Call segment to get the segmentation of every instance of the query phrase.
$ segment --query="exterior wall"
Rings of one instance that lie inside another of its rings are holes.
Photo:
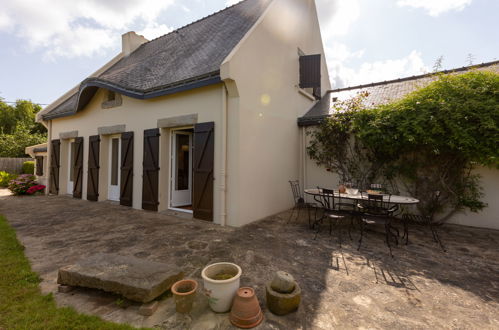
[[[481,184],[484,189],[483,191],[485,195],[482,200],[488,204],[488,207],[478,213],[468,212],[459,213],[454,216],[447,222],[462,225],[486,228],[499,229],[499,205],[497,202],[499,199],[499,170],[486,168],[477,168],[475,172],[481,176]],[[304,188],[314,188],[318,186],[324,187],[336,188],[340,182],[338,175],[327,171],[324,167],[320,167],[312,160],[308,156],[303,147],[304,179]],[[309,145],[310,137],[306,136],[302,145]],[[307,128],[301,128],[302,132],[308,131],[314,128],[309,127]],[[308,201],[312,202],[312,198],[308,197]]]
[[[290,208],[293,204],[288,181],[299,178],[300,144],[300,133],[295,120],[301,116],[312,106],[314,101],[301,93],[298,87],[299,79],[299,48],[306,54],[322,54],[322,91],[330,89],[329,80],[314,0],[275,0],[269,7],[267,11],[222,65],[221,76],[226,81],[229,93],[228,100],[228,112],[227,209],[228,213],[227,224],[234,226],[240,226]]]
[[[147,100],[140,100],[122,96],[123,100],[122,106],[109,109],[102,109],[101,104],[105,98],[105,91],[100,89],[89,104],[84,109],[73,116],[52,120],[51,133],[52,139],[59,139],[60,133],[78,131],[78,136],[84,137],[83,199],[86,199],[87,191],[88,164],[89,136],[98,134],[98,127],[125,125],[125,131],[134,131],[134,149],[133,208],[141,209],[142,203],[142,173],[143,151],[143,131],[147,129],[156,128],[158,119],[173,117],[189,114],[198,114],[198,123],[215,121],[215,181],[220,166],[221,152],[222,120],[223,84],[218,84],[189,91]],[[169,173],[169,129],[161,129],[160,148],[160,179],[159,190],[160,210],[166,209],[168,201]],[[107,200],[108,164],[108,151],[109,135],[102,135],[100,147],[99,200]],[[60,182],[61,194],[67,193],[68,159],[69,139],[61,139],[61,161]],[[218,222],[220,211],[220,195],[214,193],[214,220]]]

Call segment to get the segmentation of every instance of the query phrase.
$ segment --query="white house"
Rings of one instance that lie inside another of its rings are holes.
[[[287,180],[299,178],[302,155],[299,147],[302,137],[296,123],[297,118],[305,114],[330,88],[316,8],[314,0],[246,0],[151,41],[132,32],[122,35],[122,52],[107,64],[43,110],[37,118],[48,127],[48,160],[46,166],[50,172],[48,190],[53,194],[68,194],[91,201],[114,200],[125,206],[155,211],[174,210],[193,213],[194,218],[212,221],[223,225],[240,226],[290,208],[292,204]]]

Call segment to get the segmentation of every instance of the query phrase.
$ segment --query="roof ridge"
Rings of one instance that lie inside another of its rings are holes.
[[[185,25],[171,31],[165,34],[150,40],[140,45],[142,48],[142,46],[151,42],[175,33],[177,33],[181,30],[186,28],[194,24],[205,20],[213,16],[232,8],[242,4],[248,1],[253,1],[251,0],[243,0],[230,6],[228,6],[215,12]]]
[[[371,87],[388,84],[407,81],[414,80],[422,78],[434,76],[440,74],[445,74],[455,72],[465,71],[471,69],[484,67],[496,64],[499,64],[499,60],[494,60],[496,61],[485,62],[478,64],[468,66],[464,66],[459,68],[450,69],[419,75],[415,75],[407,77],[400,78],[389,80],[381,81],[365,84],[356,85],[334,89],[328,90],[327,93],[337,92],[349,90],[358,89],[366,87]]]

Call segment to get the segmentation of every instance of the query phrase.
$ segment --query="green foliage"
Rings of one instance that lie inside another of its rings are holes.
[[[32,271],[28,260],[24,255],[24,247],[17,241],[15,231],[9,226],[4,218],[0,215],[0,250],[2,254],[0,261],[0,305],[0,329],[128,329],[135,329],[132,327],[103,321],[97,317],[80,314],[71,308],[57,308],[52,294],[42,295],[38,286],[40,280],[37,274]]]
[[[35,162],[33,161],[27,161],[23,163],[22,168],[22,173],[25,174],[34,174],[34,170]]]
[[[419,209],[423,214],[431,215],[436,212],[450,209],[451,213],[466,208],[475,212],[487,206],[479,200],[482,196],[478,177],[470,171],[477,165],[499,167],[499,74],[487,72],[470,72],[465,74],[436,76],[436,81],[408,95],[401,100],[374,108],[361,106],[366,95],[359,95],[352,101],[340,103],[336,112],[312,134],[312,142],[308,149],[309,156],[319,164],[337,170],[343,179],[363,184],[381,179],[394,185],[402,182],[406,191],[420,199]],[[441,191],[440,203],[435,204],[432,197],[434,191]],[[349,162],[364,164],[357,159],[365,160],[372,166],[352,166]]]
[[[0,134],[0,157],[26,157],[25,148],[29,146],[47,142],[46,134],[35,133],[31,133],[29,129],[24,126],[20,125],[13,134]]]
[[[24,149],[28,146],[46,142],[46,130],[44,126],[35,122],[35,115],[41,110],[40,106],[25,100],[18,100],[15,105],[11,106],[6,103],[0,98],[0,157],[21,157],[25,156]]]
[[[0,187],[2,187],[4,188],[8,187],[9,182],[17,177],[17,174],[11,174],[4,171],[0,171]]]

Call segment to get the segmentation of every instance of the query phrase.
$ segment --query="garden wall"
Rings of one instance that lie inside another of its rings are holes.
[[[32,161],[35,159],[29,158],[0,158],[0,171],[4,171],[10,173],[16,173],[20,174],[22,171],[22,166],[24,162],[28,161]]]
[[[456,224],[477,227],[494,229],[499,230],[499,170],[480,167],[474,171],[481,176],[481,185],[483,189],[484,196],[481,200],[489,205],[479,213],[467,212],[456,213],[448,222]],[[304,188],[316,188],[317,186],[337,189],[340,180],[336,173],[328,172],[324,167],[320,167],[305,154],[305,159],[303,159],[303,165],[302,184]],[[308,135],[305,142],[308,146],[310,139]],[[307,197],[307,201],[313,202],[313,198]]]

